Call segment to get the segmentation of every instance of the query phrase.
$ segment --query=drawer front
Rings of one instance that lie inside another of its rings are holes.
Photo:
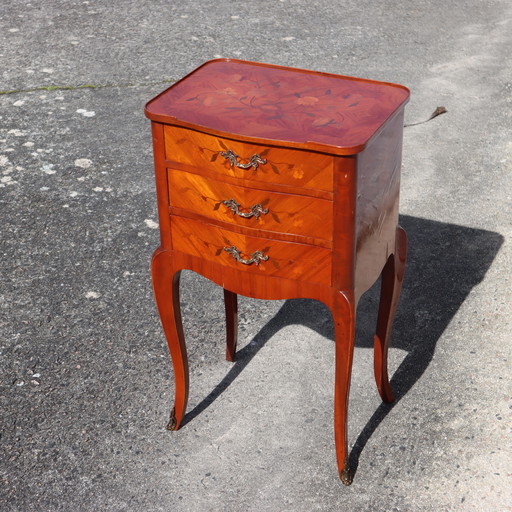
[[[239,179],[286,185],[301,188],[333,192],[333,172],[334,158],[330,155],[305,151],[259,145],[229,140],[176,126],[166,125],[164,128],[166,159],[172,161]],[[237,163],[248,168],[241,168]]]
[[[172,249],[178,251],[231,268],[269,277],[279,277],[326,285],[331,285],[331,250],[310,245],[278,241],[248,236],[177,216],[171,216]]]
[[[279,193],[241,187],[190,173],[168,169],[169,198],[171,206],[191,211],[219,221],[227,222],[243,227],[267,230],[272,232],[287,233],[326,240],[332,240],[332,201],[305,196]]]

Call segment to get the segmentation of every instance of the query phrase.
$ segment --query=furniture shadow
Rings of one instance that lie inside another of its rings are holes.
[[[391,384],[396,400],[390,404],[383,403],[379,406],[358,436],[350,452],[349,461],[352,471],[356,471],[360,455],[366,444],[381,422],[422,376],[432,360],[438,340],[472,289],[482,281],[505,239],[498,233],[408,216],[401,216],[400,221],[408,236],[408,257],[404,282],[392,333],[391,347],[404,350],[407,354],[392,377]],[[300,324],[315,330],[324,337],[334,340],[334,328],[331,314],[328,308],[318,301],[306,299],[287,300],[279,311],[260,331],[250,343],[237,352],[235,364],[217,386],[193,409],[185,416],[183,424],[188,423],[213,403],[247,366],[265,343],[281,329],[289,325]],[[378,307],[380,286],[378,282],[361,299],[358,307],[355,343],[357,347],[373,348],[373,338]]]

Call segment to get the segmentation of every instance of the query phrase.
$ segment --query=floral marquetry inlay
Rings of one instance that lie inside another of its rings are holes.
[[[344,153],[361,151],[369,140],[389,117],[408,99],[409,91],[403,86],[354,78],[233,60],[221,59],[206,63],[148,103],[145,113],[153,120],[171,123],[176,120],[178,124],[199,126],[218,134],[235,134],[243,137],[282,141],[305,147],[334,146]]]

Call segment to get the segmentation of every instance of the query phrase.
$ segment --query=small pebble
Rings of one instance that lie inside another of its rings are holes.
[[[77,168],[78,167],[86,169],[91,167],[92,163],[93,162],[89,159],[83,158],[79,159],[75,159],[74,164]]]
[[[146,225],[148,227],[152,229],[157,229],[159,226],[159,224],[150,219],[145,219],[144,222]]]
[[[84,109],[77,109],[76,112],[84,116],[85,117],[91,117],[95,116],[95,112],[93,111],[88,111]]]
[[[15,135],[14,136],[18,137],[26,135],[27,134],[23,131],[19,129],[12,129],[7,132],[9,134]]]

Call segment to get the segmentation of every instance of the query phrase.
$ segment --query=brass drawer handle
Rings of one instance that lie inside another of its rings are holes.
[[[249,265],[253,264],[259,265],[260,261],[267,261],[270,257],[263,255],[262,251],[257,251],[253,253],[249,259],[243,259],[241,256],[241,251],[233,245],[229,247],[224,247],[224,250],[232,255],[235,261],[239,262],[245,265]]]
[[[239,210],[240,204],[233,199],[223,200],[222,203],[232,210],[233,214],[237,215],[244,218],[248,218],[255,217],[257,220],[261,214],[266,215],[269,210],[264,208],[260,203],[256,204],[250,207],[250,211],[245,213]]]
[[[230,149],[224,152],[220,151],[220,155],[229,160],[231,167],[235,166],[244,169],[249,169],[253,167],[255,171],[260,165],[265,165],[268,161],[257,154],[254,155],[250,158],[248,163],[242,163],[237,160],[240,157]]]

